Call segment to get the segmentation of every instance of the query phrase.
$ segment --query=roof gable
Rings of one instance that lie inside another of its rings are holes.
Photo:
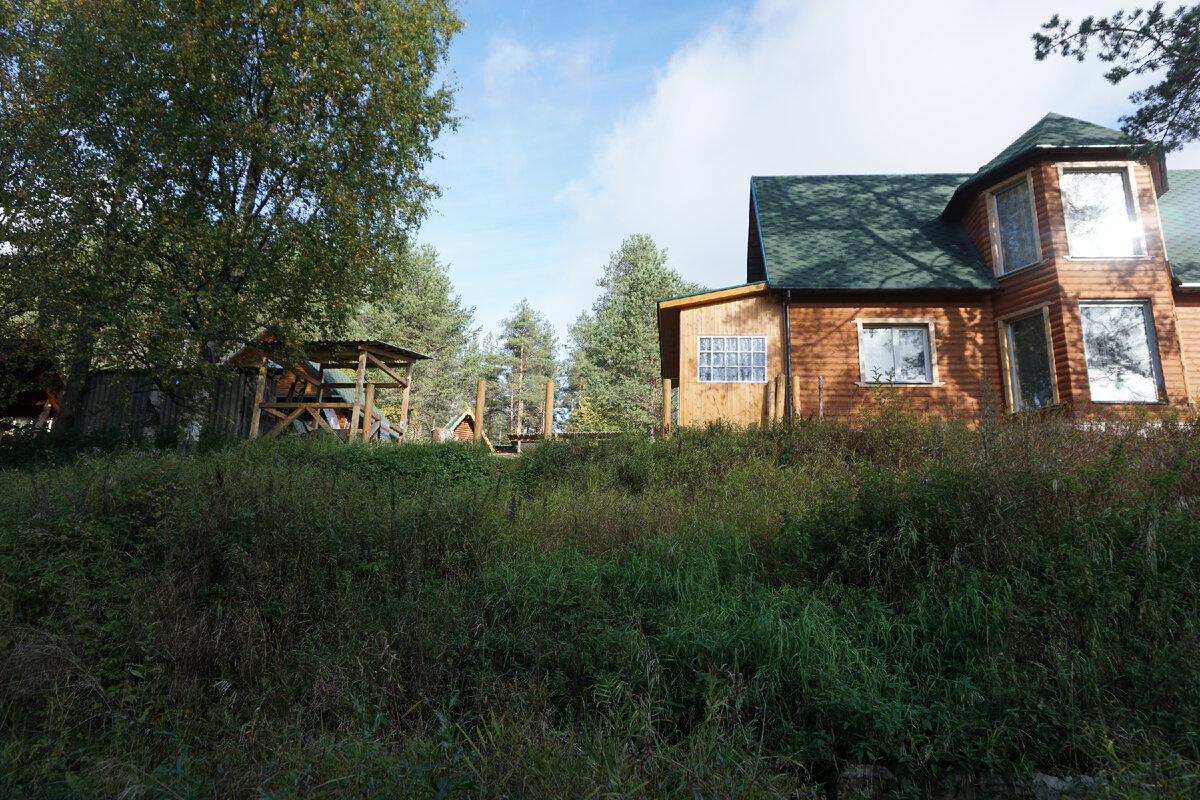
[[[940,218],[945,204],[965,176],[953,174],[918,174],[914,175],[852,175],[753,177],[751,183],[751,218],[759,234],[765,277],[772,288],[843,290],[850,289],[990,289],[998,285],[960,224]]]

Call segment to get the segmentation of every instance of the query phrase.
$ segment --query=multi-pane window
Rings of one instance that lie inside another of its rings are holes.
[[[1080,302],[1080,310],[1090,394],[1092,402],[1154,402],[1165,398],[1148,305],[1148,302]]]
[[[860,358],[863,383],[932,383],[932,372],[928,325],[860,324]]]
[[[1038,231],[1028,175],[1016,183],[991,195],[998,246],[999,272],[1003,274],[1037,263],[1041,258],[1038,240]]]
[[[1021,411],[1048,407],[1056,402],[1047,324],[1044,311],[1009,322],[1006,326],[1007,348],[1014,410]]]
[[[698,357],[698,382],[766,382],[766,336],[700,336],[699,340]]]
[[[1060,175],[1060,183],[1070,256],[1080,258],[1114,258],[1138,256],[1144,254],[1143,235],[1130,190],[1128,172],[1122,168],[1091,170],[1063,170]]]

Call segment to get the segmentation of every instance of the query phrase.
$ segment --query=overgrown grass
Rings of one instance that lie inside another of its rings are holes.
[[[1188,795],[1200,757],[1200,436],[1189,426],[1115,422],[1087,429],[1052,420],[968,427],[884,410],[856,425],[807,422],[791,429],[682,431],[665,443],[636,438],[548,443],[517,460],[499,460],[457,445],[372,447],[286,440],[201,454],[87,450],[0,473],[0,795],[59,797],[357,796],[816,797],[847,764],[887,765],[909,790],[941,774],[1040,771],[1102,775],[1113,795]]]

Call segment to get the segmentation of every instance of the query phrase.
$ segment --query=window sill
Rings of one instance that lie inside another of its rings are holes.
[[[869,382],[859,381],[854,384],[860,387],[886,387],[909,388],[918,387],[933,388],[942,387],[946,385],[945,381],[929,382]]]
[[[1047,264],[1048,262],[1045,258],[1031,264],[1001,273],[997,273],[996,276],[999,279],[1007,278],[1018,274]]]
[[[1069,262],[1105,262],[1120,261],[1145,262],[1155,260],[1148,254],[1130,256],[1126,255],[1112,256],[1073,256],[1068,254],[1063,256],[1063,260]]]
[[[1128,400],[1130,401],[1098,401],[1089,399],[1089,402],[1094,405],[1119,406],[1125,405],[1148,406],[1162,406],[1169,405],[1169,401],[1164,400],[1146,401]]]

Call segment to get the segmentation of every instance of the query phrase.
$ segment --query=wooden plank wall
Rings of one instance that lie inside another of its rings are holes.
[[[77,423],[85,434],[113,434],[146,441],[161,435],[175,435],[181,423],[181,406],[171,395],[161,392],[148,377],[129,373],[105,372],[92,374],[85,385]],[[215,380],[210,391],[204,421],[205,435],[229,439],[245,438],[248,434],[255,405],[254,393],[258,376],[249,372],[240,373]],[[263,394],[273,399],[275,392],[275,381],[269,377]]]
[[[874,405],[879,398],[879,388],[861,385],[857,319],[934,319],[939,379],[944,386],[896,386],[885,391],[915,411],[949,416],[976,417],[987,407],[998,411],[1001,407],[1000,359],[989,297],[978,295],[947,297],[928,294],[907,296],[901,300],[894,293],[886,305],[879,305],[879,298],[866,295],[793,295],[791,317],[793,372],[800,384],[800,416],[817,416],[819,407],[818,378],[824,386],[824,412],[827,417],[853,416]]]
[[[1175,298],[1175,309],[1182,350],[1185,373],[1189,389],[1190,400],[1192,404],[1200,404],[1200,292],[1178,292]]]
[[[785,374],[784,303],[780,295],[763,293],[680,310],[680,326],[679,425],[699,426],[719,420],[738,425],[762,424],[767,414],[767,389],[775,377]],[[698,338],[710,335],[756,335],[765,336],[767,341],[767,383],[698,383],[697,372]]]

